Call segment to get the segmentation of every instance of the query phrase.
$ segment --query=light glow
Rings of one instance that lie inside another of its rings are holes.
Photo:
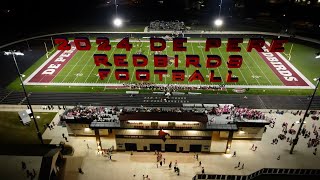
[[[121,27],[123,23],[121,19],[119,18],[115,18],[113,22],[113,24],[117,27]]]
[[[214,22],[215,26],[220,27],[223,23],[224,22],[220,19],[216,19]]]

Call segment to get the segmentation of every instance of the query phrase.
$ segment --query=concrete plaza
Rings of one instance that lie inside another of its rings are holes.
[[[270,117],[274,118],[276,123],[273,129],[268,126],[261,141],[245,140],[232,140],[231,154],[218,154],[220,153],[204,154],[200,153],[198,162],[194,157],[194,153],[174,153],[162,152],[163,156],[166,160],[162,167],[156,164],[156,155],[152,152],[134,152],[132,156],[129,152],[112,152],[112,160],[97,153],[96,137],[88,137],[68,136],[68,140],[67,145],[71,145],[74,149],[74,154],[71,156],[63,156],[67,159],[64,168],[60,169],[62,175],[62,179],[71,180],[84,180],[88,179],[92,180],[99,179],[125,180],[134,179],[142,179],[143,175],[147,175],[153,180],[161,180],[165,179],[172,180],[179,179],[183,180],[188,179],[192,179],[196,174],[201,173],[202,166],[207,174],[218,174],[245,175],[250,174],[262,168],[297,168],[320,169],[320,157],[318,152],[317,156],[313,154],[315,147],[308,148],[307,145],[309,138],[304,138],[301,136],[293,154],[289,153],[290,147],[288,140],[279,140],[278,144],[272,145],[272,139],[277,138],[282,131],[282,123],[287,122],[289,126],[303,117],[304,112],[299,116],[290,113],[295,111],[287,111],[282,115],[274,113],[268,114],[269,110],[262,110]],[[53,130],[47,129],[43,135],[43,139],[52,139],[51,144],[57,144],[62,141],[66,142],[62,137],[62,133],[67,134],[67,128],[60,126],[55,126]],[[308,131],[311,131],[310,135],[311,139],[315,137],[312,126],[316,126],[318,131],[320,126],[320,122],[307,117],[305,125]],[[116,147],[113,133],[107,137],[102,137],[102,147],[105,149],[112,146]],[[177,160],[180,171],[180,177],[173,170],[168,167],[170,160],[173,164]],[[244,165],[244,169],[235,168],[239,162]],[[35,106],[34,111],[49,111],[44,110],[40,107]],[[59,117],[58,113],[53,121],[58,125]],[[249,150],[253,144],[258,147],[256,151]],[[300,124],[295,124],[293,128],[297,131]],[[1,108],[2,110],[6,109],[17,110],[21,108]],[[84,173],[80,174],[77,169],[81,167]],[[232,157],[233,151],[236,151],[236,157]],[[296,137],[288,133],[286,137]],[[201,168],[199,166],[199,160],[202,162]],[[280,160],[276,159],[280,154]],[[62,114],[62,109],[58,112]],[[56,107],[54,111],[58,111]]]

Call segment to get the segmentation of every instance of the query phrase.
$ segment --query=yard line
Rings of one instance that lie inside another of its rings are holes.
[[[82,59],[83,57],[88,51],[87,51],[81,56],[80,60],[77,61],[77,62],[73,67],[64,78],[61,83],[64,82],[64,81],[72,71],[76,66]],[[69,60],[69,62],[70,62],[70,61]]]
[[[200,50],[202,54],[204,61],[204,65],[206,65],[206,60],[204,59],[206,59],[203,52],[202,48],[200,48]],[[224,85],[224,83],[223,79],[219,70],[219,68],[217,68],[223,83]],[[208,68],[204,67],[207,69],[208,75],[209,77],[210,75],[210,70],[209,72]],[[200,42],[198,42],[199,46],[201,46]],[[193,53],[194,53],[194,52],[193,51]],[[209,83],[210,85],[210,82]]]
[[[249,85],[245,77],[240,69],[241,68],[238,68],[240,73],[244,79],[247,84],[248,85]],[[232,54],[230,52],[226,52],[230,55]],[[226,46],[225,43],[224,45]],[[259,82],[258,81],[258,83],[259,83]]]
[[[258,67],[263,74],[269,82],[270,84],[271,85],[272,85],[271,81],[269,79],[261,69],[260,67],[255,61],[249,52],[247,52],[251,58]],[[241,46],[245,49],[242,43]]]
[[[109,83],[110,79],[113,74],[113,72],[115,69],[115,64],[113,61],[113,67],[109,76],[107,83]],[[114,48],[111,53],[110,55],[111,57],[114,53],[114,50],[117,48]],[[121,52],[122,54],[122,49]]]
[[[114,62],[113,60],[113,68],[107,82],[108,84],[112,75],[112,73],[116,67]],[[111,55],[109,56],[114,57],[113,54],[114,56],[114,50],[116,49],[115,47],[111,54]],[[99,78],[99,76],[96,81],[96,84],[98,82]],[[120,54],[122,54],[123,49],[122,48]],[[120,81],[117,82],[120,83]],[[114,58],[112,59],[114,60]]]
[[[240,70],[239,71],[246,82],[248,85],[247,79],[246,81],[245,77]],[[226,66],[228,70],[229,70],[227,62],[225,61]],[[218,50],[222,57],[222,54],[219,48],[218,49]],[[224,44],[223,44],[223,45],[227,46]],[[258,81],[258,83],[259,83],[259,82]]]
[[[135,75],[135,68],[136,68],[133,64],[133,63],[131,64],[135,67],[134,68],[131,78],[130,83],[132,83],[132,80]],[[134,47],[132,47],[131,51],[130,49],[129,57],[132,57],[130,56],[133,51]],[[142,46],[141,48],[141,55],[142,53]],[[131,65],[128,65],[128,69],[130,66]]]
[[[95,64],[94,64],[92,69],[90,73],[87,77],[85,81],[85,84],[87,80],[91,75],[96,66]],[[115,49],[117,48],[113,48],[112,53]],[[108,56],[108,58],[109,58],[109,57]]]
[[[87,60],[86,64],[83,66],[79,73],[80,74],[87,65],[90,60]],[[98,48],[97,47],[99,46],[95,46],[96,48],[94,49],[96,49],[93,54],[95,54]],[[74,83],[78,77],[77,75],[73,82]]]
[[[219,69],[221,69],[219,67],[217,68],[223,83],[224,85],[225,83],[223,79],[223,77]],[[221,52],[219,48],[217,48],[221,56],[220,55],[221,59],[223,57]],[[226,62],[226,68],[228,68],[227,65],[226,61],[225,64]],[[211,53],[211,48],[209,52]],[[201,49],[201,51],[202,51],[202,50]]]
[[[187,79],[186,77],[188,84],[189,84],[188,78],[189,80],[189,75],[188,68],[186,66],[186,61],[185,62],[185,68],[187,72]],[[183,53],[185,57],[186,60],[186,55],[185,51],[184,50]],[[193,46],[192,48],[193,52],[193,55],[194,53]],[[192,43],[191,45],[192,46]]]

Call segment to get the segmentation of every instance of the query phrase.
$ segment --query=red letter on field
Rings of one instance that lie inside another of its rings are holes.
[[[104,80],[109,74],[110,73],[110,69],[99,69],[98,72],[100,79],[100,80]]]
[[[91,48],[91,44],[88,38],[84,37],[77,37],[79,38],[75,38],[74,41],[75,45],[78,50],[90,50]]]
[[[126,56],[125,54],[114,54],[114,62],[116,66],[124,67],[128,67],[128,63],[126,60],[125,62]]]
[[[200,71],[198,70],[197,70],[189,77],[188,81],[191,82],[195,80],[201,80],[199,81],[204,82],[204,79]]]
[[[98,44],[98,51],[108,51],[112,48],[111,47],[110,43],[109,38],[103,37],[98,37],[96,40],[96,44]]]
[[[230,68],[240,68],[242,64],[243,58],[242,60],[242,56],[238,55],[230,55],[227,63],[229,69]]]
[[[183,46],[183,43],[187,43],[187,38],[174,38],[173,41],[173,51],[187,51],[187,48]]]
[[[147,56],[139,54],[138,55],[134,54],[136,55],[133,55],[133,63],[134,67],[143,67],[147,65],[148,64],[148,60]],[[137,61],[140,60],[142,61]]]
[[[153,51],[163,51],[166,47],[166,41],[164,39],[160,38],[150,38],[150,50]],[[158,46],[155,46],[155,43],[159,43],[162,45]]]
[[[163,75],[166,74],[167,74],[167,70],[154,70],[154,74],[158,74],[159,76],[159,81],[163,81]]]
[[[167,55],[154,55],[154,66],[157,67],[167,67],[168,63],[168,59]]]
[[[217,55],[207,55],[206,67],[209,68],[214,68],[218,67],[222,64],[221,57]],[[210,61],[215,61],[213,62]]]
[[[226,82],[238,82],[238,77],[232,77],[232,71],[230,70],[228,70],[227,78],[225,79],[227,79]]]
[[[129,80],[129,71],[126,69],[117,69],[116,68],[115,73],[116,80],[120,80],[127,81]]]
[[[184,81],[185,75],[185,74],[184,70],[172,70],[172,81]]]
[[[264,52],[262,48],[264,46],[265,42],[265,40],[261,38],[250,38],[247,48],[247,52],[251,52],[253,48],[257,50],[256,51],[260,52]]]
[[[69,43],[67,38],[57,38],[53,40],[55,41],[54,42],[57,46],[58,44],[57,49],[60,50],[69,50],[71,49],[71,45]]]
[[[219,38],[207,38],[206,40],[206,44],[205,51],[210,51],[210,48],[219,48],[221,45],[221,39]]]
[[[197,55],[186,55],[186,67],[189,67],[190,65],[190,64],[194,66],[195,67],[201,67],[200,62],[199,56]]]
[[[214,70],[211,70],[210,73],[210,82],[221,82],[222,81],[221,77],[214,77]]]
[[[230,38],[228,39],[227,48],[227,52],[239,52],[241,51],[241,47],[238,46],[238,44],[243,42],[243,39],[241,38]]]
[[[284,52],[285,49],[284,49],[283,45],[288,42],[288,39],[273,39],[269,48],[269,52]]]
[[[94,54],[94,61],[96,65],[96,66],[100,66],[102,64],[106,66],[111,66],[113,65],[109,62],[108,61],[108,56],[105,54]]]
[[[139,81],[149,81],[150,79],[150,75],[149,70],[145,69],[139,69],[141,70],[136,70],[135,75],[136,75],[136,79]]]

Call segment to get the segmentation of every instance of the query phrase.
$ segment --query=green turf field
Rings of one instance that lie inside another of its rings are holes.
[[[158,80],[158,76],[153,74],[153,70],[155,69],[153,61],[153,54],[155,53],[150,51],[149,44],[148,42],[142,42],[141,49],[142,53],[148,57],[149,61],[148,65],[145,67],[139,67],[139,69],[148,69],[150,72],[150,83],[161,84],[179,84],[177,83],[186,84],[211,84],[208,78],[211,69],[207,69],[205,66],[206,55],[211,54],[219,55],[222,59],[222,64],[219,68],[214,68],[216,76],[222,77],[222,84],[226,84],[225,80],[228,70],[227,65],[228,55],[242,55],[243,59],[242,67],[238,69],[234,68],[232,69],[233,75],[238,76],[240,82],[232,84],[243,85],[282,85],[282,83],[267,65],[255,51],[249,53],[245,51],[246,44],[241,45],[242,51],[239,53],[228,53],[224,44],[218,49],[213,49],[209,52],[205,52],[204,49],[205,44],[198,42],[187,42],[187,52],[172,52],[172,42],[168,42],[166,50],[162,53],[170,56],[179,55],[179,66],[177,69],[172,65],[168,65],[168,68],[155,68],[158,69],[164,69],[168,70],[168,75],[164,76],[164,80],[162,82]],[[133,66],[131,56],[139,51],[140,51],[139,42],[133,43],[133,47],[131,51],[127,52],[123,49],[112,48],[109,52],[99,52],[95,46],[89,51],[78,51],[76,54],[60,72],[54,79],[53,82],[60,83],[123,83],[125,82],[116,80],[114,73],[114,69],[124,69],[124,67],[110,67],[112,73],[104,80],[100,80],[98,76],[97,76],[99,68],[107,68],[102,65],[98,67],[94,64],[93,55],[96,54],[107,53],[110,62],[114,65],[113,56],[115,54],[127,54],[129,65],[128,69],[130,75],[130,79],[129,83],[137,83],[142,82],[136,80],[134,73],[137,68]],[[185,67],[185,54],[195,54],[200,56],[200,61],[202,66],[199,70],[205,79],[205,82],[196,81],[188,82],[185,78],[185,82],[172,82],[171,74],[171,70],[176,69],[186,70],[185,71],[187,79],[197,68],[192,66],[188,68]],[[111,43],[112,47],[115,47],[116,43]]]
[[[50,83],[43,86],[41,84],[27,85],[27,89],[37,91],[69,91],[73,92],[104,91],[109,92],[104,88],[107,84],[140,83],[143,81],[137,81],[134,74],[137,69],[148,69],[150,73],[150,83],[160,84],[211,85],[225,84],[226,85],[242,85],[250,87],[251,86],[266,86],[275,87],[284,86],[284,84],[254,49],[250,54],[246,50],[247,43],[239,44],[242,49],[240,53],[231,52],[231,53],[226,52],[226,42],[223,42],[220,48],[216,49],[211,49],[209,53],[204,51],[205,41],[188,39],[188,43],[183,43],[187,48],[187,52],[176,52],[172,51],[172,42],[167,42],[167,48],[161,53],[173,58],[174,54],[179,56],[179,67],[175,68],[172,64],[165,68],[154,67],[153,58],[154,52],[150,52],[149,41],[137,42],[137,39],[130,39],[130,43],[134,44],[131,51],[115,48],[120,39],[111,41],[112,50],[108,51],[97,51],[97,47],[96,43],[91,43],[92,47],[90,51],[78,51],[72,58],[54,78]],[[310,82],[315,83],[312,79],[319,76],[320,60],[315,58],[315,54],[319,50],[300,44],[294,44],[291,54],[290,63],[302,73]],[[239,83],[226,83],[227,67],[228,55],[241,55],[243,59],[242,67],[238,69],[232,68],[233,75],[239,78]],[[191,55],[199,55],[201,67],[199,69],[206,82],[195,81],[191,82],[187,80],[194,71],[199,68],[191,66],[188,68],[185,67],[185,58],[186,54]],[[146,67],[134,67],[132,61],[132,55],[137,54],[140,50],[141,46],[141,53],[148,57],[149,62]],[[221,67],[208,69],[205,66],[206,55],[220,55],[222,62]],[[113,66],[111,67],[106,67],[102,65],[98,68],[94,63],[93,54],[107,54],[109,61]],[[126,54],[129,67],[118,67],[114,66],[113,54]],[[115,69],[129,69],[130,81],[117,81],[114,74]],[[184,82],[172,82],[171,71],[175,69],[184,70],[186,74]],[[28,77],[48,59],[44,56],[24,73]],[[162,82],[158,80],[158,75],[154,75],[153,69],[167,69],[169,74],[165,75]],[[209,83],[209,77],[210,70],[215,70],[215,75],[222,78],[222,83]],[[101,81],[98,74],[98,69],[108,69],[112,70],[109,76]],[[292,43],[287,43],[285,46],[286,50],[282,54],[287,60]],[[9,89],[20,89],[17,80],[10,84]],[[86,87],[80,87],[79,83],[86,84]],[[52,50],[49,56],[54,54],[55,50]],[[101,89],[95,85],[101,84]],[[62,84],[57,87],[56,84]],[[273,95],[277,92],[271,92]]]

